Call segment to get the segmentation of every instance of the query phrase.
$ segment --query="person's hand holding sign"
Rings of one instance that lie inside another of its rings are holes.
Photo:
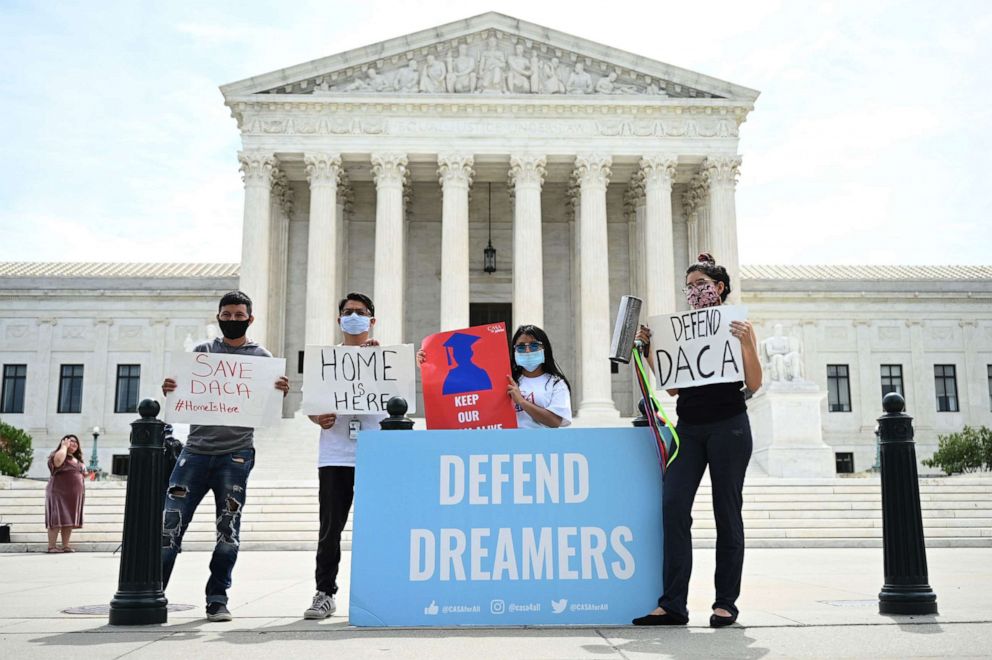
[[[336,422],[337,413],[327,413],[329,414],[315,415],[310,415],[308,416],[311,421],[320,426],[321,429],[326,430],[332,428]]]
[[[288,378],[284,376],[280,376],[275,383],[275,388],[281,391],[284,397],[288,394],[289,390],[289,383]]]
[[[507,389],[507,393],[516,405],[523,405],[524,399],[520,391],[518,384],[513,380],[512,376],[507,375],[508,384]]]
[[[756,346],[757,344],[752,324],[746,320],[741,321],[732,321],[730,325],[731,329],[731,334],[739,339],[742,343],[742,348],[748,343]]]

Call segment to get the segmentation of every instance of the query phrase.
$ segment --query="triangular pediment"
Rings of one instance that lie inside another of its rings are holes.
[[[522,95],[724,99],[751,103],[759,96],[757,91],[493,12],[492,12],[225,85],[220,89],[227,100],[259,95],[370,96]]]

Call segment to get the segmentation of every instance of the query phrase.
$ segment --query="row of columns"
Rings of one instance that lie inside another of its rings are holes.
[[[588,416],[617,416],[612,398],[608,351],[611,333],[606,193],[611,174],[612,159],[608,154],[578,154],[572,178],[577,185],[576,224],[578,317],[579,413]],[[339,257],[344,251],[337,196],[342,170],[340,153],[305,153],[304,162],[310,193],[306,310],[306,344],[326,344],[334,342],[336,301],[343,283]],[[375,247],[373,295],[380,318],[396,319],[377,328],[377,336],[383,344],[402,343],[406,281],[406,230],[403,189],[408,175],[408,158],[402,153],[378,153],[371,156],[371,171],[376,186]],[[514,193],[513,250],[513,322],[544,326],[543,253],[541,193],[546,173],[546,157],[541,154],[511,155],[508,177]],[[440,330],[466,327],[469,323],[469,197],[474,171],[474,155],[463,153],[440,153],[437,172],[442,190],[442,245]],[[643,200],[643,223],[637,233],[643,250],[638,256],[643,279],[646,316],[676,309],[675,289],[667,284],[674,270],[672,191],[678,161],[675,155],[658,154],[642,157],[638,177]],[[268,318],[267,292],[272,288],[270,212],[272,184],[279,174],[273,153],[241,152],[240,157],[245,186],[244,232],[241,275],[241,289],[255,294],[255,316]],[[740,158],[708,158],[702,165],[699,183],[689,186],[698,208],[704,193],[710,211],[704,228],[691,210],[690,242],[714,254],[739,287],[734,191]],[[263,326],[253,327],[253,337],[262,344],[267,340]],[[740,299],[736,285],[730,302]]]

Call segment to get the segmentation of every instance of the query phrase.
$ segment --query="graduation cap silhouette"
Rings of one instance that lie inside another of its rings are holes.
[[[454,367],[449,370],[442,387],[442,395],[491,390],[492,386],[491,380],[487,372],[472,362],[474,354],[473,344],[480,340],[479,336],[455,332],[444,343],[447,362],[449,367]]]

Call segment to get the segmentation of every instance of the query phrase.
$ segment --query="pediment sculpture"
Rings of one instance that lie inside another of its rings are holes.
[[[268,93],[310,93],[317,95],[357,93],[387,94],[577,95],[598,95],[602,96],[641,95],[670,97],[720,98],[713,94],[694,89],[561,49],[506,35],[489,33],[486,38],[461,38],[345,70],[268,90]]]

